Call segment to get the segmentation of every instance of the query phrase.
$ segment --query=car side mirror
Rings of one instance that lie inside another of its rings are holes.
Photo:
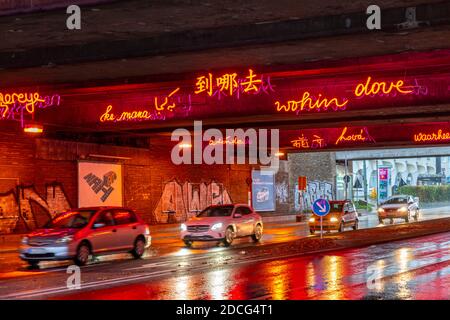
[[[242,215],[238,213],[236,213],[235,215],[234,213],[234,218],[242,218]]]
[[[93,226],[94,229],[101,228],[106,226],[105,223],[95,223]]]

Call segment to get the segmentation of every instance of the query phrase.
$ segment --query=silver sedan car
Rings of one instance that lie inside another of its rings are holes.
[[[73,210],[58,215],[47,223],[45,227],[37,230],[23,238],[20,253],[20,258],[28,263],[33,267],[37,267],[40,261],[63,260],[73,259],[77,265],[83,265],[88,262],[90,255],[106,254],[120,252],[129,252],[136,258],[140,258],[151,243],[151,239],[149,227],[135,212],[129,209],[118,207],[93,207]]]

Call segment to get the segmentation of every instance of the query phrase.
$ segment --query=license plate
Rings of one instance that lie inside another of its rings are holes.
[[[41,254],[46,253],[45,249],[37,248],[31,248],[30,250],[29,248],[29,253],[32,254]]]

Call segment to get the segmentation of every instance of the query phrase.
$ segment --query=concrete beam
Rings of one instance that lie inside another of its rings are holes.
[[[282,21],[210,28],[156,35],[148,37],[109,41],[105,40],[74,45],[34,48],[0,53],[0,68],[6,69],[31,67],[47,65],[51,66],[103,60],[127,59],[206,50],[221,48],[228,48],[245,47],[311,39],[357,34],[366,34],[378,31],[369,31],[366,27],[367,16],[364,11],[355,13]],[[443,2],[419,5],[415,7],[417,24],[413,27],[420,28],[450,24],[450,2]],[[407,7],[382,9],[382,32],[398,32],[405,28]]]

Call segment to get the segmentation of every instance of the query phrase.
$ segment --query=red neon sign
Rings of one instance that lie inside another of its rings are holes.
[[[359,133],[348,134],[347,131],[348,131],[348,127],[344,127],[338,139],[336,140],[335,145],[339,145],[339,144],[347,142],[376,142],[371,136],[368,131],[367,127],[362,128]]]
[[[318,135],[314,134],[312,138],[310,139],[302,134],[302,136],[300,136],[296,139],[291,141],[292,146],[299,149],[315,149],[322,148],[326,146],[325,140],[321,137]],[[310,142],[311,139],[311,144]]]
[[[248,74],[243,78],[239,78],[237,73],[227,73],[216,77],[211,73],[198,77],[197,76],[194,94],[201,94],[205,93],[209,96],[217,96],[219,99],[222,95],[231,97],[235,95],[239,98],[241,94],[257,94],[261,92],[267,93],[270,91],[274,91],[273,87],[270,82],[270,77],[263,78],[263,76],[257,77],[257,76],[252,69],[248,69]]]
[[[383,81],[378,82],[376,81],[372,81],[372,79],[369,75],[365,83],[359,83],[356,87],[354,91],[355,96],[357,97],[375,95],[388,95],[394,93],[408,94],[413,92],[413,90],[405,89],[410,87],[404,87],[404,81],[400,80],[393,82],[388,83]]]
[[[421,132],[417,134],[414,135],[414,142],[435,142],[446,141],[450,141],[450,133],[449,131],[445,132],[441,129],[438,130],[438,131],[430,133],[425,133]]]
[[[322,97],[322,94],[318,94],[317,98],[312,97],[309,92],[305,91],[300,101],[293,100],[289,100],[286,104],[282,104],[279,100],[274,102],[278,112],[284,111],[285,112],[300,112],[305,110],[308,111],[315,110],[319,111],[322,110],[326,110],[331,107],[332,109],[336,111],[340,109],[344,110],[349,100],[344,100],[339,103],[339,99],[335,97],[331,98],[326,98]]]
[[[224,139],[220,138],[216,140],[211,139],[210,141],[209,139],[209,145],[228,145],[226,144],[235,145],[239,145],[248,144],[248,142],[241,140],[243,139],[239,139],[236,137],[235,136],[232,140],[230,136],[228,136]]]
[[[176,101],[173,99],[175,94],[179,92],[180,88],[177,88],[172,91],[160,102],[159,97],[154,97],[154,104],[153,106],[155,110],[147,110],[143,109],[139,110],[124,111],[117,116],[113,111],[113,105],[108,105],[105,112],[99,118],[100,122],[114,122],[135,121],[158,120],[164,120],[165,116],[164,111],[173,112],[176,107]]]

